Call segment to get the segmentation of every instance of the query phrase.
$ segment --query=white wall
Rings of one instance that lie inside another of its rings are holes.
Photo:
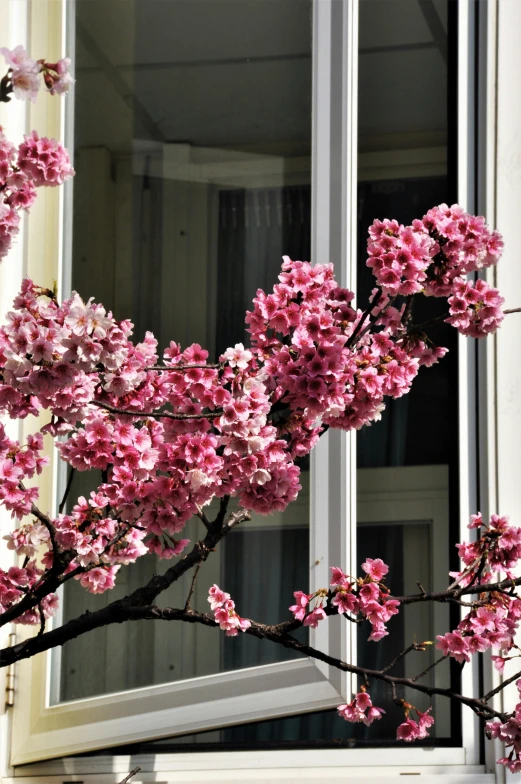
[[[505,308],[521,307],[521,259],[519,247],[519,221],[521,206],[521,91],[520,86],[521,64],[521,2],[517,0],[498,0],[497,140],[496,161],[497,167],[496,222],[505,239],[505,255],[497,269],[497,284],[506,300]],[[520,465],[519,454],[521,439],[521,362],[519,358],[519,336],[521,332],[521,313],[508,315],[497,337],[496,390],[497,420],[497,486],[498,512],[508,514],[515,525],[521,525],[521,496],[519,470]],[[511,710],[518,700],[516,686],[512,685],[503,692],[503,702],[505,710]],[[521,774],[515,776],[507,775],[507,781],[521,782]]]

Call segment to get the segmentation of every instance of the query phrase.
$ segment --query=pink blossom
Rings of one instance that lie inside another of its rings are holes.
[[[354,723],[364,723],[367,727],[374,721],[379,719],[386,713],[383,709],[374,707],[369,694],[365,691],[360,691],[349,704],[345,704],[338,706],[337,711],[339,716],[349,722]]]
[[[208,602],[210,602],[211,610],[213,611],[224,604],[224,603],[230,599],[230,595],[221,590],[215,583],[209,590]]]
[[[397,740],[403,740],[407,742],[411,742],[421,737],[421,731],[417,722],[409,718],[397,728],[396,736]]]
[[[102,593],[114,587],[116,574],[120,567],[118,566],[111,566],[109,567],[99,568],[97,567],[79,575],[78,579],[83,587],[93,594],[97,594]]]
[[[39,77],[40,67],[36,61],[29,57],[23,46],[19,45],[13,50],[5,48],[0,48],[0,52],[4,57],[10,69],[10,78],[14,93],[16,98],[22,100],[28,99],[34,102],[37,96],[39,88]]]
[[[45,137],[40,138],[36,131],[32,131],[19,146],[17,163],[20,169],[31,179],[35,186],[53,186],[60,185],[75,174],[71,165],[68,153],[60,143],[52,139]]]
[[[305,616],[303,623],[304,626],[310,626],[311,628],[315,628],[318,626],[319,622],[326,618],[326,614],[322,606],[319,605],[314,607],[312,611]]]
[[[70,85],[75,82],[70,73],[71,59],[66,57],[61,59],[57,62],[52,64],[48,63],[43,63],[43,76],[45,84],[51,95],[62,95],[68,92]]]
[[[250,351],[245,349],[243,344],[239,343],[233,348],[228,348],[224,353],[222,358],[227,361],[230,367],[238,368],[243,370],[247,368],[248,364],[254,356]]]
[[[387,575],[389,568],[380,558],[375,559],[367,558],[365,562],[362,565],[362,569],[374,580],[378,582],[384,579],[385,575]]]
[[[289,607],[289,609],[294,615],[295,619],[299,620],[303,620],[306,614],[308,605],[311,595],[306,594],[301,591],[294,592],[294,596],[296,600],[296,604]]]
[[[239,631],[244,632],[251,627],[251,621],[240,617],[235,610],[235,604],[228,594],[223,591],[215,584],[209,590],[208,600],[214,613],[215,621],[219,624],[220,628],[226,632],[226,636],[237,636]]]

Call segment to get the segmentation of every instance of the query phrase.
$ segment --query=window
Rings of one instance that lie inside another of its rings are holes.
[[[73,209],[64,214],[72,226],[69,254],[65,253],[64,284],[113,306],[117,318],[132,314],[138,337],[151,328],[162,341],[199,342],[215,354],[241,337],[242,313],[256,287],[272,285],[282,253],[335,263],[339,280],[364,295],[362,246],[368,222],[380,212],[406,220],[453,194],[447,180],[448,128],[447,117],[447,3],[393,0],[393,14],[403,15],[404,24],[392,26],[398,40],[389,42],[389,3],[317,0],[171,0],[136,0],[131,6],[118,0],[78,0],[67,7],[77,71],[74,131],[76,178]],[[208,631],[157,625],[111,628],[82,639],[24,669],[35,688],[27,726],[16,723],[14,760],[18,763],[146,740],[148,750],[183,743],[245,742],[258,747],[266,734],[278,744],[283,733],[302,744],[337,739],[331,711],[355,685],[343,674],[311,661],[289,660],[286,651],[267,651],[253,640],[223,641]],[[414,575],[405,568],[413,556],[434,585],[447,572],[447,551],[460,515],[453,487],[463,464],[463,494],[466,499],[465,461],[443,420],[448,388],[466,368],[467,356],[451,346],[454,365],[404,404],[391,408],[383,422],[358,438],[330,432],[304,467],[310,487],[284,516],[258,521],[232,538],[207,574],[208,584],[220,579],[245,600],[240,612],[258,616],[254,583],[267,577],[259,572],[263,552],[275,553],[276,562],[294,563],[290,574],[270,576],[269,612],[277,619],[291,601],[291,588],[326,585],[329,564],[357,565],[370,543],[394,560],[404,591]],[[428,763],[461,764],[472,759],[472,732],[466,732],[467,757],[459,738],[459,716],[446,713],[440,723],[439,745]],[[338,618],[312,632],[314,645],[354,662],[363,645]],[[408,77],[415,68],[429,74],[433,100],[418,104],[415,90],[388,101],[397,73]],[[429,437],[436,445],[436,460],[418,437],[417,412],[429,397],[434,416]],[[342,724],[342,746],[386,743],[390,736],[385,725],[379,735],[356,733]],[[64,617],[88,608],[91,598],[73,587],[64,598]],[[121,596],[156,565],[143,559],[120,582]],[[430,636],[440,618],[407,620]],[[238,557],[250,559],[249,583],[239,585]],[[340,764],[366,764],[363,747]],[[466,430],[468,410],[461,402],[460,434]],[[121,649],[129,651],[122,666],[111,654]],[[76,495],[89,485],[84,475],[75,487]],[[164,601],[179,603],[176,586]],[[147,742],[174,733],[180,740]],[[201,583],[199,602],[204,603],[207,586]],[[370,100],[382,89],[382,105]],[[379,87],[382,73],[390,82]]]

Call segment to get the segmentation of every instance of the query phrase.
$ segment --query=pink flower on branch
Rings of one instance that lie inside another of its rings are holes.
[[[222,591],[215,583],[209,590],[208,600],[214,613],[215,621],[219,624],[220,628],[226,632],[226,636],[237,636],[239,631],[244,632],[251,626],[251,621],[240,617],[235,610],[235,604],[228,594]]]
[[[428,729],[436,723],[434,719],[430,714],[432,708],[428,708],[424,713],[415,708],[414,709],[417,715],[417,720],[414,720],[409,717],[409,712],[412,707],[405,703],[406,711],[406,720],[397,729],[397,740],[402,740],[410,742],[428,737]]]
[[[376,582],[382,581],[389,571],[389,567],[379,558],[375,559],[368,558],[362,565],[362,569]]]
[[[24,100],[28,99],[34,103],[36,100],[40,84],[39,74],[41,69],[39,64],[33,59],[29,57],[23,46],[19,45],[13,51],[6,48],[0,48],[0,52],[3,56],[10,70],[9,74],[14,94],[17,99]]]
[[[338,706],[337,711],[340,717],[351,723],[362,723],[369,727],[375,720],[380,720],[385,713],[383,709],[373,706],[371,699],[364,686],[349,704],[345,704]]]

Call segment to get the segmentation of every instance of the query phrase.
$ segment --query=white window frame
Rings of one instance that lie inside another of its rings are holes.
[[[180,701],[193,702],[194,695],[201,694],[201,702],[181,731],[186,732],[335,706],[353,691],[349,675],[310,660],[295,661],[74,702],[49,706],[49,654],[19,664],[17,675],[17,702],[13,714],[13,739],[10,764],[17,765],[146,738],[172,735],[178,715],[187,713]],[[313,58],[312,259],[318,263],[333,260],[340,284],[354,289],[356,271],[357,31],[358,0],[315,0],[313,16]],[[318,783],[321,769],[330,781],[333,768],[364,777],[369,766],[383,766],[391,772],[451,772],[480,773],[476,722],[463,721],[464,740],[461,748],[354,750],[167,755],[158,761],[145,760],[144,774],[137,781],[152,781],[158,770],[172,771],[172,781],[198,780],[193,771],[230,770],[230,778],[254,778],[241,775],[240,767],[265,771],[266,778],[277,781],[280,769],[295,770],[302,765],[316,767]],[[323,438],[312,454],[311,519],[325,526],[312,525],[311,554],[311,590],[328,584],[330,563],[354,569],[356,549],[356,483],[355,436],[332,431]],[[465,379],[472,378],[473,360],[466,341],[460,340],[460,400],[461,506],[462,534],[466,534],[465,521],[474,505],[475,485],[469,455],[473,446],[474,400]],[[459,179],[460,202],[471,209],[472,205],[466,198],[471,160],[470,127],[464,130],[463,119],[472,115],[466,102],[472,77],[464,56],[472,39],[470,20],[472,10],[468,0],[461,0],[459,7],[460,94]],[[65,771],[74,778],[89,770],[105,774],[99,781],[118,781],[119,772],[129,771],[124,757],[99,757],[91,764],[73,759],[24,768],[29,778],[37,774],[39,781],[57,781]],[[65,291],[69,288],[70,273],[60,260],[68,257],[71,239],[70,198],[66,210],[49,207],[55,236],[48,238],[46,270],[61,278]],[[355,661],[356,648],[350,625],[330,621],[312,632],[311,644],[344,660]],[[61,9],[63,24],[61,31],[62,50],[65,37],[65,10],[74,13],[73,0],[53,0],[54,13]],[[472,687],[478,674],[466,667],[463,687]],[[228,696],[227,689],[245,688],[242,694]],[[21,770],[14,781],[31,781]],[[31,234],[38,237],[37,220],[31,223]],[[425,163],[438,166],[436,155]],[[222,775],[203,780],[223,780]],[[40,269],[32,274],[41,280]],[[39,0],[41,9],[49,0]]]
[[[260,719],[334,707],[346,698],[350,680],[338,671],[311,659],[291,661],[72,702],[51,705],[49,695],[50,653],[19,665],[19,703],[24,709],[15,711],[11,762],[16,764],[149,738],[171,735],[174,728],[183,733]],[[313,228],[316,259],[331,256],[341,260],[337,274],[343,285],[347,285],[348,253],[345,237],[346,216],[351,215],[353,202],[347,197],[345,177],[339,177],[326,200],[337,209],[332,217],[321,199],[325,187],[329,190],[328,176],[333,158],[354,161],[356,121],[351,111],[356,72],[347,63],[348,56],[356,65],[355,30],[356,3],[351,0],[336,3],[320,0],[314,7],[314,50],[320,54],[314,58],[314,124],[313,133],[314,171],[319,180],[319,193],[315,193]],[[328,568],[331,560],[347,568],[350,541],[340,532],[351,530],[353,494],[338,486],[339,505],[333,502],[334,494],[324,481],[324,465],[314,456],[315,469],[311,492],[311,563],[318,563],[317,568],[311,570],[310,591],[328,584]],[[336,621],[310,632],[311,644],[339,658],[345,659],[350,647],[348,625]],[[336,464],[339,456],[345,467],[342,478],[349,479],[352,465],[349,461],[349,451],[354,440],[342,436],[328,439],[322,448]],[[328,107],[320,108],[316,102],[326,100],[334,108],[336,116],[329,120]],[[326,537],[321,530],[326,521],[337,529]],[[341,59],[341,70],[331,69],[332,56]],[[330,242],[327,249],[316,240],[327,236]],[[73,3],[65,3],[62,11],[74,12]],[[331,149],[329,134],[333,127],[336,141]],[[346,127],[355,129],[347,140]],[[339,84],[329,83],[332,72]],[[341,476],[334,479],[340,485]]]

